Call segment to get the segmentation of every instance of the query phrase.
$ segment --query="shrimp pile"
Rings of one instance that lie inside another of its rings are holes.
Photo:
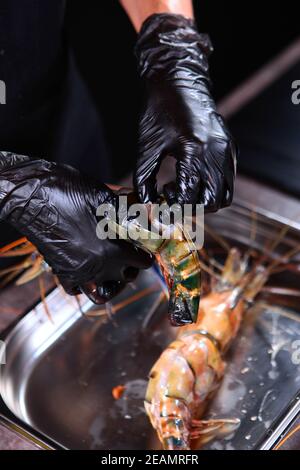
[[[238,331],[248,306],[253,301],[268,279],[273,270],[282,260],[274,261],[267,266],[263,264],[264,256],[250,266],[249,252],[243,256],[237,248],[231,248],[221,272],[209,293],[202,298],[196,324],[183,326],[179,331],[177,338],[165,349],[150,371],[149,380],[144,403],[147,414],[164,449],[171,450],[189,450],[194,442],[197,449],[210,440],[232,432],[239,426],[239,419],[215,419],[205,420],[201,419],[208,403],[219,385],[225,370],[224,355]]]

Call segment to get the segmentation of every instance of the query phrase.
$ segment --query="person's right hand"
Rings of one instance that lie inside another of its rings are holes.
[[[116,204],[115,194],[106,186],[90,180],[71,167],[42,160],[32,160],[28,157],[0,151],[0,219],[7,221],[23,234],[35,245],[65,289],[70,294],[86,293],[95,303],[103,303],[109,300],[137,275],[139,268],[148,268],[152,262],[151,256],[125,241],[117,240],[100,240],[96,233],[97,220],[96,211],[99,205],[105,203]]]

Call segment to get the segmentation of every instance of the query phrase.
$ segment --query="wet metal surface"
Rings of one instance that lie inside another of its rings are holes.
[[[109,315],[84,317],[74,300],[66,297],[57,290],[50,294],[48,302],[53,322],[48,319],[41,304],[19,322],[7,339],[7,364],[1,368],[1,394],[8,407],[16,416],[46,437],[63,447],[77,449],[154,449],[159,447],[143,407],[143,399],[147,382],[147,374],[162,350],[175,335],[176,329],[170,327],[166,317],[167,302],[163,295],[163,288],[154,270],[148,270],[140,275],[134,286],[131,286],[110,305]],[[299,273],[295,270],[290,273],[280,273],[272,278],[256,304],[248,312],[242,328],[227,356],[228,368],[221,386],[207,411],[207,417],[239,417],[242,423],[233,436],[209,443],[205,448],[218,449],[252,449],[260,446],[287,414],[287,408],[300,390],[300,367],[296,341],[300,340],[300,312]],[[235,206],[205,219],[217,233],[224,235],[231,245],[236,244],[245,249],[249,247],[250,234],[255,232],[251,244],[256,250],[264,248],[266,240],[273,239],[280,230],[279,222],[273,222],[263,215],[257,215],[255,224],[250,210]],[[276,249],[282,255],[300,242],[300,235],[295,231],[288,234]],[[222,261],[224,254],[215,239],[207,234],[205,245],[209,252]],[[125,385],[125,392],[118,401],[112,397],[112,388],[118,385]],[[82,300],[82,311],[90,311],[91,303]]]

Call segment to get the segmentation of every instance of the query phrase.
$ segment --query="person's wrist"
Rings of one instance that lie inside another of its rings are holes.
[[[45,160],[34,160],[27,156],[6,152],[0,152],[0,220],[5,220],[19,230],[26,228],[27,222],[27,213],[29,213],[39,199],[41,203],[46,205],[48,198],[45,192],[39,190],[50,176],[51,178],[52,163]]]
[[[145,30],[149,28],[156,29],[154,28],[159,28],[162,30],[168,31],[175,30],[179,28],[192,27],[197,31],[196,24],[194,18],[185,16],[181,14],[173,13],[164,12],[160,13],[154,13],[150,15],[146,18],[142,24],[140,29],[139,36],[144,34]]]
[[[0,151],[0,173],[6,169],[14,167],[19,164],[22,163],[30,161],[30,158],[27,156],[15,154],[11,152],[4,151]]]

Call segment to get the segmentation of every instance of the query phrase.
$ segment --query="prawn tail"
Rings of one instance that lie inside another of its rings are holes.
[[[173,326],[181,326],[187,324],[193,323],[196,321],[199,308],[200,298],[200,292],[197,291],[195,294],[187,289],[182,290],[182,285],[178,285],[175,281],[170,291],[169,303],[168,308],[168,313],[170,321]]]
[[[160,417],[162,433],[161,439],[162,445],[164,450],[190,450],[190,436],[189,431],[187,427],[183,418],[179,416],[174,416],[170,415],[172,416]]]
[[[198,315],[201,292],[201,270],[199,256],[196,251],[191,251],[187,256],[178,260],[171,269],[169,265],[169,271],[173,272],[171,285],[169,303],[169,316],[173,326],[180,326],[191,323],[196,323]]]
[[[190,450],[190,433],[188,425],[187,426],[189,413],[185,405],[175,399],[167,398],[165,405],[168,412],[163,417],[161,412],[157,413],[158,409],[154,410],[152,404],[146,401],[144,403],[145,409],[150,419],[152,425],[157,432],[160,441],[164,450]],[[161,406],[159,406],[161,410]]]

